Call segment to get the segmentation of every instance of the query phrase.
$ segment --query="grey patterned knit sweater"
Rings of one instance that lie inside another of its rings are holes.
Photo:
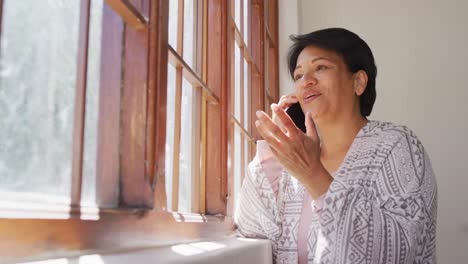
[[[250,163],[243,183],[235,217],[239,232],[246,237],[265,238],[272,240],[275,263],[297,263],[301,250],[305,250],[306,263],[436,263],[435,251],[436,239],[437,190],[436,181],[428,155],[412,131],[403,126],[377,121],[369,121],[358,133],[343,162],[334,175],[334,179],[327,193],[310,204],[312,213],[308,215],[303,212],[307,194],[303,186],[285,171],[273,155],[266,142],[258,141],[256,158]],[[304,237],[302,243],[300,237]]]

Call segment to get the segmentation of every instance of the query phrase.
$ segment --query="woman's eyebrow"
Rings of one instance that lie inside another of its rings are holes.
[[[313,63],[319,60],[326,60],[331,62],[335,62],[333,60],[327,57],[317,57],[308,62]],[[295,69],[294,68],[294,72],[299,69],[302,68],[302,65],[297,65]]]

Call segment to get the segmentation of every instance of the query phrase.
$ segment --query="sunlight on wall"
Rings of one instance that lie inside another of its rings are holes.
[[[55,259],[40,261],[28,262],[18,263],[21,264],[69,264],[69,261],[65,258],[61,258],[59,259]]]
[[[186,256],[190,256],[200,254],[211,251],[212,251],[227,247],[225,246],[227,245],[223,244],[214,242],[197,242],[199,243],[181,244],[171,247],[172,251],[180,255]]]
[[[100,255],[96,254],[92,254],[94,255],[87,255],[79,257],[79,259],[78,263],[81,264],[103,264],[105,263]]]
[[[197,214],[187,214],[173,213],[173,216],[176,222],[181,222],[196,223],[200,223],[207,222],[207,220],[205,216]]]
[[[28,262],[18,263],[21,264],[105,264],[105,263],[100,255],[96,254],[91,254],[93,255],[87,255],[81,256],[77,259],[70,260],[66,258],[54,259],[39,261]]]

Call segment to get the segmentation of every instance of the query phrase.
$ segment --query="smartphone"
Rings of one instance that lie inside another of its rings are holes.
[[[290,107],[286,109],[286,112],[291,118],[294,122],[296,126],[300,129],[305,133],[306,133],[305,118],[304,112],[303,112],[301,107],[299,103],[295,103],[290,106]]]

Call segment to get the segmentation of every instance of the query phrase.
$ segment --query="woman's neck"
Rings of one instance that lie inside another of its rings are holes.
[[[354,140],[359,131],[367,124],[368,120],[364,117],[360,115],[356,115],[358,116],[342,118],[342,120],[336,120],[333,122],[318,122],[317,126],[320,134],[321,142],[321,153],[322,157],[326,157],[338,153],[346,153]]]

